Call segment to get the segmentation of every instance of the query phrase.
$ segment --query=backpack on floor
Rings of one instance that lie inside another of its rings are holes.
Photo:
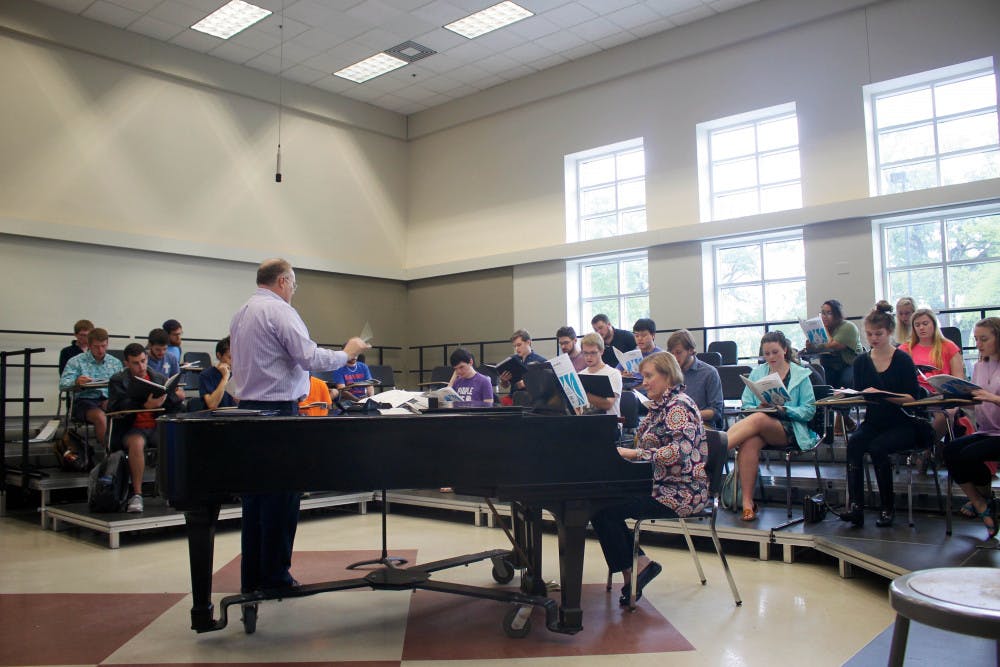
[[[91,470],[88,491],[88,500],[91,511],[96,512],[119,512],[123,510],[127,501],[130,481],[126,457],[124,451],[117,451],[112,453],[103,461]]]
[[[720,503],[723,508],[735,512],[742,510],[742,503],[741,486],[739,478],[739,472],[737,466],[734,464],[724,478],[720,494]]]

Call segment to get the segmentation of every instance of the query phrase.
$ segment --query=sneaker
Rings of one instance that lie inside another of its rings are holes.
[[[144,510],[143,497],[136,494],[131,497],[127,503],[126,512],[131,513],[142,513]]]

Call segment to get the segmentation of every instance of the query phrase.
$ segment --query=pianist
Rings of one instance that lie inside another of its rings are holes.
[[[670,353],[662,352],[647,356],[640,364],[643,386],[652,402],[648,414],[640,423],[636,434],[635,449],[618,447],[619,454],[628,460],[653,461],[653,482],[651,495],[631,498],[618,505],[602,509],[591,520],[611,572],[622,572],[625,583],[619,603],[624,607],[629,603],[633,541],[632,534],[624,522],[626,518],[671,518],[700,512],[708,502],[709,494],[705,465],[708,453],[703,423],[697,405],[684,393],[683,376],[675,358]],[[640,598],[644,586],[663,570],[660,565],[641,556],[639,564],[642,568],[637,579],[636,599]]]
[[[257,290],[233,317],[230,326],[232,370],[235,397],[243,408],[273,411],[283,415],[298,414],[298,401],[307,395],[309,388],[309,371],[334,370],[369,347],[361,338],[351,338],[341,351],[323,349],[310,339],[307,327],[290,303],[297,287],[294,270],[286,260],[270,259],[260,265],[257,272]],[[262,494],[247,494],[242,497],[242,533],[241,588],[243,592],[294,585],[290,570],[294,538],[297,525],[300,495],[293,492]]]

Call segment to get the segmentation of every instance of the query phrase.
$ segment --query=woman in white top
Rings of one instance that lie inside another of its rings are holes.
[[[581,339],[581,349],[587,366],[579,373],[584,374],[605,375],[609,377],[614,395],[610,398],[597,396],[588,392],[587,398],[590,405],[609,414],[620,416],[620,407],[619,400],[622,394],[623,384],[621,372],[604,363],[602,359],[604,348],[604,342],[600,335],[590,332]]]

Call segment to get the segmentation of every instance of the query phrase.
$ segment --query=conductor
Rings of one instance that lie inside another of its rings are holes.
[[[232,318],[230,328],[233,386],[240,408],[264,410],[281,415],[297,415],[299,401],[309,392],[309,371],[335,370],[370,346],[358,337],[350,339],[341,352],[320,348],[311,339],[303,321],[291,304],[297,285],[293,267],[284,259],[268,259],[257,268],[257,290]],[[287,587],[296,584],[289,571],[299,511],[299,492],[279,492],[242,496],[241,590],[245,593],[260,589]]]

